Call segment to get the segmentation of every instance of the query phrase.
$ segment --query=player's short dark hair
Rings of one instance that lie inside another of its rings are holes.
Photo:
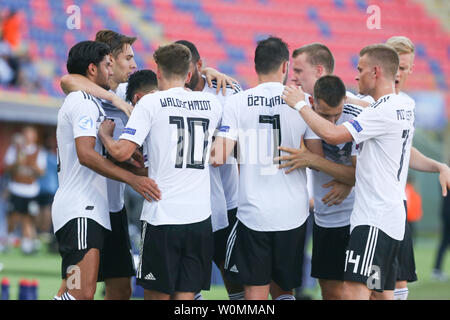
[[[338,107],[342,101],[346,96],[346,90],[345,86],[343,82],[339,77],[332,75],[325,75],[318,79],[315,84],[314,89],[314,98],[317,102],[320,99],[324,101],[328,106],[333,107]]]
[[[328,74],[332,74],[334,71],[334,67],[335,63],[334,58],[329,48],[323,44],[319,43],[313,43],[311,44],[305,45],[293,51],[292,57],[295,58],[299,55],[304,53],[306,54],[307,62],[313,66],[322,65],[325,69]]]
[[[175,42],[175,43],[184,45],[189,48],[190,51],[192,56],[192,61],[194,64],[198,62],[200,59],[200,55],[196,47],[192,42],[185,40],[179,40]]]
[[[367,55],[371,62],[375,64],[380,66],[385,72],[387,77],[395,80],[396,76],[399,66],[399,56],[395,49],[388,45],[384,44],[375,44],[364,47],[360,52],[360,57]]]
[[[78,74],[86,76],[88,67],[93,62],[97,67],[102,60],[103,60],[105,56],[111,53],[109,46],[103,43],[94,41],[83,41],[78,43],[71,48],[69,52],[66,66],[69,74]]]
[[[174,43],[165,46],[161,46],[157,49],[153,55],[155,61],[165,78],[180,77],[185,77],[188,73],[191,60],[191,54],[189,49],[185,45]]]
[[[151,70],[140,70],[129,76],[128,83],[126,93],[126,100],[131,102],[136,92],[141,91],[148,92],[157,88],[157,77],[155,73]]]
[[[256,48],[254,60],[255,64],[255,69],[258,74],[268,74],[277,70],[284,61],[289,61],[289,52],[287,44],[279,38],[275,37],[270,37],[266,39],[259,41]]]
[[[138,39],[135,37],[127,36],[116,32],[111,30],[99,30],[96,35],[95,41],[101,42],[107,44],[111,48],[111,52],[115,58],[122,52],[125,44],[133,45],[133,43]]]

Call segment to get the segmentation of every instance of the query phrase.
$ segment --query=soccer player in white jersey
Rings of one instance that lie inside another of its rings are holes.
[[[139,193],[148,199],[152,196],[157,198],[159,191],[155,183],[147,177],[139,177],[117,166],[102,156],[102,146],[97,137],[98,127],[105,117],[104,111],[97,99],[81,90],[68,95],[58,114],[57,134],[58,152],[58,169],[59,187],[56,193],[52,207],[52,215],[53,225],[62,258],[62,275],[63,279],[73,275],[77,278],[76,285],[68,284],[66,293],[62,294],[61,299],[92,299],[95,293],[104,241],[110,227],[109,211],[107,195],[106,177],[128,183]],[[92,41],[84,41],[71,48],[68,58],[67,67],[69,73],[82,75],[103,88],[109,89],[108,81],[111,73],[110,50],[107,45]]]
[[[129,158],[142,143],[147,146],[149,162],[148,175],[157,181],[164,195],[159,202],[144,201],[141,218],[144,222],[142,232],[142,243],[136,281],[144,288],[144,299],[193,299],[196,291],[209,290],[213,249],[211,221],[210,186],[208,162],[212,136],[221,118],[222,107],[217,99],[211,94],[199,92],[192,92],[183,88],[190,77],[189,67],[191,56],[189,49],[182,44],[171,44],[158,48],[154,55],[157,66],[158,87],[161,91],[143,97],[136,106],[118,142],[112,139],[114,123],[107,120],[102,125],[99,134],[107,150],[112,157],[119,161]]]
[[[344,299],[370,299],[371,290],[386,291],[385,297],[392,299],[396,276],[396,258],[401,241],[404,237],[406,214],[403,202],[403,192],[400,177],[405,168],[404,157],[410,146],[410,134],[414,129],[414,102],[410,99],[405,99],[395,93],[395,80],[399,63],[399,56],[391,47],[381,44],[364,47],[360,53],[357,79],[360,93],[371,95],[376,101],[354,119],[337,126],[324,119],[305,106],[304,95],[301,89],[293,86],[287,87],[284,92],[284,99],[288,104],[299,112],[312,129],[328,143],[334,145],[355,140],[359,147],[356,169],[355,202],[351,218],[351,232],[346,254],[344,281]]]
[[[238,156],[240,167],[237,221],[228,239],[225,266],[225,274],[230,280],[244,285],[246,299],[267,299],[270,291],[273,299],[293,300],[292,289],[301,285],[302,273],[303,245],[305,238],[305,222],[309,214],[306,175],[304,168],[287,175],[276,167],[279,163],[273,161],[274,155],[279,155],[278,147],[281,143],[289,147],[298,147],[303,139],[313,151],[321,152],[321,140],[311,132],[301,117],[284,103],[281,97],[287,77],[289,65],[289,52],[286,44],[280,38],[270,37],[259,42],[255,52],[255,64],[259,85],[253,88],[234,95],[227,99],[221,128],[214,144],[212,164],[217,165],[224,164],[237,143],[239,152]]]
[[[236,159],[230,155],[225,165],[218,167],[210,166],[211,192],[212,225],[214,236],[214,256],[213,260],[221,272],[230,300],[238,300],[244,298],[244,292],[242,286],[231,282],[224,276],[224,267],[227,240],[233,226],[236,221],[238,190],[238,181],[239,177]],[[217,80],[212,80],[212,88],[207,85],[206,77],[201,74],[203,62],[195,45],[187,40],[180,40],[175,42],[185,45],[190,49],[192,56],[190,67],[190,71],[192,75],[187,87],[194,91],[208,92],[214,94],[221,103],[223,107],[228,97],[241,91],[240,87],[238,83],[234,83],[234,89],[228,84],[225,95],[221,94],[216,91],[217,85]],[[196,299],[201,299],[201,293],[196,295]]]
[[[312,262],[311,275],[319,280],[323,300],[342,299],[344,274],[345,254],[350,234],[350,217],[354,202],[354,192],[352,187],[355,182],[355,171],[357,150],[355,141],[336,145],[331,145],[323,141],[323,150],[325,159],[311,152],[305,146],[299,149],[279,148],[292,154],[278,158],[283,162],[281,168],[290,167],[288,172],[301,167],[308,167],[312,168],[314,192],[314,216],[313,239]],[[339,78],[335,76],[328,75],[320,78],[316,82],[314,88],[314,99],[310,97],[311,103],[315,112],[325,119],[337,125],[353,119],[361,113],[363,109],[355,105],[345,104],[346,92],[345,86]],[[335,190],[329,191],[330,185],[334,185]]]
[[[405,236],[400,246],[398,258],[398,270],[396,288],[394,292],[394,299],[399,300],[406,300],[409,292],[407,285],[408,282],[413,282],[417,280],[411,230],[406,223]],[[396,93],[405,97],[411,99],[407,94],[403,92],[407,79],[413,71],[415,47],[411,40],[403,36],[394,36],[387,40],[386,44],[394,48],[399,55],[399,68],[395,85]],[[447,192],[447,188],[450,188],[450,169],[446,164],[438,162],[421,154],[416,148],[412,147],[410,154],[405,154],[405,163],[409,163],[409,168],[424,172],[438,172],[443,194],[444,197]],[[406,184],[408,172],[406,169],[402,174],[401,178],[404,190],[406,188]],[[373,292],[373,297],[379,298],[377,293]],[[403,199],[406,200],[406,193]]]

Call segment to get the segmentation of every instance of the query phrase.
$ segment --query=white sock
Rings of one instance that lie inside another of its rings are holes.
[[[244,300],[245,294],[245,292],[243,291],[241,292],[232,294],[228,294],[229,298],[229,300]]]
[[[77,300],[74,297],[67,292],[63,293],[61,296],[61,300]]]
[[[204,300],[202,295],[201,292],[199,292],[195,294],[194,299],[195,300]]]
[[[289,294],[286,294],[278,296],[275,300],[296,300],[294,296]]]
[[[403,288],[399,289],[395,289],[394,292],[394,300],[407,300],[407,299],[409,292],[408,288]]]
[[[33,239],[27,238],[23,238],[21,242],[21,247],[22,251],[26,254],[29,254],[33,252],[34,247],[34,243]]]
[[[54,300],[62,300],[61,296],[55,295],[53,299]]]

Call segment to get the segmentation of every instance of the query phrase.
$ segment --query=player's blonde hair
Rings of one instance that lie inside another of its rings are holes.
[[[386,41],[386,44],[394,48],[399,55],[402,54],[413,54],[414,56],[415,51],[415,47],[411,40],[408,38],[404,36],[393,36]]]

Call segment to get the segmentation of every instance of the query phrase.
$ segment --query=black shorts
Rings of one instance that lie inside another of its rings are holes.
[[[47,206],[52,204],[54,199],[54,194],[46,193],[41,193],[43,194],[39,194],[36,198],[37,202],[38,202],[39,206]]]
[[[278,284],[283,290],[289,290],[301,286],[302,280],[303,254],[305,239],[305,230],[306,223],[299,227],[291,230],[283,231],[263,232],[251,230],[238,220],[233,228],[228,240],[225,264],[225,275],[230,281],[248,286],[255,286],[268,285],[272,280]]]
[[[145,289],[165,293],[171,295],[175,292],[198,292],[201,290],[209,290],[211,279],[213,247],[213,238],[211,222],[210,216],[208,219],[197,223],[178,225],[163,225],[155,226],[144,222],[142,226],[142,232],[139,264],[137,268],[137,283]]]
[[[104,279],[127,277],[131,277],[135,275],[135,270],[133,258],[131,251],[131,246],[128,227],[127,211],[126,211],[125,206],[120,212],[110,213],[111,231],[106,236],[102,252],[101,253],[100,275],[99,280],[104,282]]]
[[[225,228],[217,231],[213,233],[214,239],[214,251],[213,260],[218,267],[223,264],[225,260],[226,250],[226,246],[228,237],[233,227],[237,220],[236,213],[237,215],[237,208],[234,208],[227,211],[229,225]]]
[[[399,251],[397,256],[398,262],[397,281],[402,281],[413,282],[417,281],[417,278],[413,245],[411,231],[411,229],[408,223],[406,223],[405,230],[404,239],[400,243]]]
[[[354,228],[350,235],[349,243],[346,252],[346,257],[344,271],[344,280],[365,283],[369,289],[381,292],[385,290],[394,290],[396,281],[397,269],[398,265],[397,258],[400,242],[390,237],[381,230],[375,227],[367,225],[359,225]]]
[[[18,196],[11,193],[10,195],[9,202],[9,211],[10,213],[15,212],[26,215],[30,214],[30,207],[29,207],[32,202],[36,202],[36,197],[29,198],[23,197]]]
[[[62,258],[61,273],[63,279],[66,279],[67,275],[67,271],[70,266],[78,264],[89,250],[95,248],[101,252],[107,235],[110,231],[105,228],[92,219],[83,217],[73,219],[68,222],[55,233],[58,244],[59,252]],[[99,280],[101,277],[99,269]]]
[[[321,227],[314,223],[313,230],[312,258],[311,263],[311,276],[318,279],[343,281],[344,277],[344,271],[346,252],[350,236],[350,225],[341,227],[329,228]]]

